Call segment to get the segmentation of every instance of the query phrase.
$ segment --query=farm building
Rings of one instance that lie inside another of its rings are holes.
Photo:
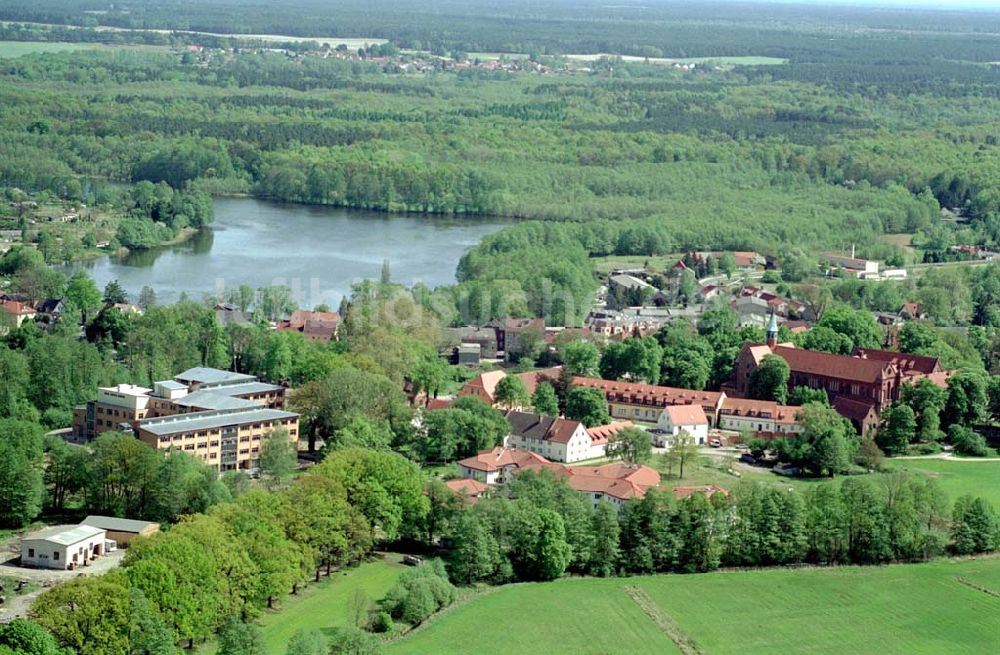
[[[21,564],[25,566],[65,570],[87,565],[93,559],[105,554],[106,531],[100,528],[84,525],[69,527],[54,527],[26,535],[21,544]]]
[[[107,539],[116,542],[118,547],[127,547],[134,538],[141,536],[149,536],[159,532],[160,524],[153,522],[93,515],[87,517],[81,524],[105,530]]]

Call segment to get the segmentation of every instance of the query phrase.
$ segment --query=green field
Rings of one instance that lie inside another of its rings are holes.
[[[10,41],[0,41],[0,58],[8,58],[17,57],[29,54],[51,52],[61,52],[66,51],[97,48],[101,46],[95,44],[52,42],[32,42]]]
[[[257,622],[260,627],[267,653],[277,655],[284,653],[291,638],[300,628],[315,627],[328,634],[339,628],[350,624],[351,603],[356,590],[360,589],[372,603],[382,598],[393,585],[403,568],[399,554],[388,554],[385,559],[365,563],[355,568],[336,573],[317,584],[310,584],[300,595],[286,597],[278,611],[266,612]],[[216,651],[215,643],[208,643],[200,651],[205,655],[213,655]]]
[[[941,487],[948,495],[951,502],[965,494],[985,497],[1000,511],[1000,461],[952,461],[936,459],[922,459],[920,460],[901,460],[891,461],[890,465],[899,469],[928,475],[939,481]]]
[[[432,622],[427,627],[387,647],[388,655],[418,654],[511,653],[554,655],[562,653],[669,653],[678,651],[624,591],[624,587],[636,584],[705,653],[879,653],[985,653],[1000,650],[998,623],[1000,598],[959,583],[958,576],[995,590],[1000,586],[1000,558],[863,568],[776,570],[605,580],[563,580],[546,584],[509,586],[477,599]]]

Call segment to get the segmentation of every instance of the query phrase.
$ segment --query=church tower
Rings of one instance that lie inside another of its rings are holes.
[[[778,334],[778,322],[774,307],[771,308],[769,323],[766,329],[766,343],[769,348],[774,349],[777,344]]]

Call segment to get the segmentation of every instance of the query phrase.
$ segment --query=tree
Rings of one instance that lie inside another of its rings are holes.
[[[616,574],[620,549],[619,545],[620,533],[618,510],[606,500],[602,500],[597,506],[592,517],[592,525],[591,529],[594,539],[590,555],[589,568],[591,574],[603,577],[608,577]]]
[[[829,405],[829,398],[827,392],[823,389],[804,386],[795,386],[792,390],[788,397],[788,404],[795,406],[799,406],[811,403],[817,403]]]
[[[848,440],[853,431],[849,421],[838,414],[834,409],[816,402],[802,407],[795,416],[802,427],[802,432],[789,440],[792,451],[797,453],[794,463],[809,469],[819,476],[825,474],[831,477],[844,471],[848,466],[853,450]]]
[[[161,617],[147,600],[144,593],[139,588],[133,588],[129,590],[130,596],[130,630],[129,635],[130,655],[174,655],[179,652],[174,641],[174,636]]]
[[[625,462],[636,463],[643,463],[649,460],[652,454],[652,444],[650,434],[641,428],[633,427],[628,427],[620,430],[612,436],[607,445],[607,457],[620,459]]]
[[[782,404],[786,404],[788,389],[788,383],[790,376],[790,367],[784,359],[776,355],[766,355],[751,373],[748,390],[751,398],[765,400],[772,400]]]
[[[736,269],[736,261],[734,255],[728,251],[722,254],[719,260],[719,269],[725,274],[727,279],[731,279]]]
[[[453,542],[451,554],[448,564],[449,575],[458,584],[472,584],[479,581],[490,580],[496,573],[500,565],[501,558],[497,542],[475,511],[467,511],[459,514],[453,533]]]
[[[360,414],[349,419],[347,423],[337,430],[325,440],[324,445],[320,453],[320,460],[326,457],[329,452],[336,450],[348,448],[364,448],[372,450],[390,450],[393,434],[387,422],[370,418]]]
[[[900,351],[905,353],[920,354],[928,353],[937,343],[939,339],[937,332],[929,324],[918,321],[907,321],[899,331],[898,343]]]
[[[695,460],[699,453],[699,448],[694,438],[686,431],[682,430],[679,434],[674,437],[670,444],[670,448],[662,456],[663,463],[668,472],[672,473],[674,465],[678,466],[679,478],[683,479],[685,466],[690,462]]]
[[[130,599],[127,581],[121,573],[113,572],[106,575],[79,577],[55,586],[38,597],[31,608],[31,619],[53,635],[63,645],[82,655],[129,655],[130,613]]]
[[[538,580],[553,580],[561,577],[570,563],[572,556],[572,549],[565,539],[566,535],[564,523],[561,516],[553,510],[545,509],[540,509],[537,514],[540,525],[534,545],[532,554],[534,578]]]
[[[259,627],[252,623],[243,623],[238,618],[230,616],[225,619],[218,632],[218,655],[266,655],[266,650],[264,646]]]
[[[956,500],[952,514],[952,525],[951,530],[952,548],[956,553],[961,555],[993,551],[1000,545],[1000,523],[993,508],[986,500],[981,497],[974,498],[970,495],[964,495]]]
[[[960,454],[978,457],[983,457],[989,454],[988,448],[985,438],[971,429],[958,424],[954,424],[950,426],[948,434],[955,451]]]
[[[423,521],[426,533],[426,540],[428,544],[433,544],[436,536],[446,532],[461,508],[461,498],[439,479],[435,478],[428,481],[425,485],[425,493],[429,502],[429,509]]]
[[[40,513],[45,492],[42,467],[42,430],[35,424],[15,419],[0,419],[0,526],[19,528],[28,524]]]
[[[495,391],[495,399],[497,403],[505,407],[512,409],[520,408],[528,405],[530,398],[526,387],[523,381],[515,375],[507,375],[498,382]]]
[[[586,341],[573,341],[564,346],[561,353],[561,359],[564,367],[568,368],[572,376],[593,377],[599,374],[600,351],[593,343]]]
[[[327,655],[330,651],[330,645],[325,635],[318,628],[300,628],[293,636],[288,645],[286,655]]]
[[[958,424],[963,425],[975,424],[981,422],[987,414],[988,407],[987,384],[985,373],[981,371],[970,369],[962,369],[952,374],[947,380],[947,398],[943,412],[943,418],[946,425]]]
[[[922,378],[915,384],[904,384],[901,389],[900,402],[909,405],[916,415],[918,428],[917,433],[919,440],[926,442],[934,442],[940,438],[940,415],[947,402],[948,391],[940,387],[928,379]]]
[[[153,307],[157,304],[157,300],[155,290],[149,286],[143,286],[140,292],[137,303],[144,312]]]
[[[883,452],[873,439],[867,438],[862,440],[858,448],[855,458],[855,462],[870,472],[876,471],[881,468],[883,459]]]
[[[826,327],[850,339],[853,347],[870,348],[880,348],[882,337],[882,333],[871,313],[865,310],[857,310],[844,306],[839,306],[828,309],[817,323],[817,327]]]
[[[877,445],[886,453],[890,455],[897,455],[905,452],[910,443],[914,439],[917,427],[915,414],[911,408],[905,404],[896,403],[883,412],[881,423],[875,438]]]
[[[566,418],[581,421],[587,428],[608,424],[610,420],[607,402],[603,393],[598,389],[586,387],[574,387],[568,393],[567,397]]]
[[[111,280],[105,287],[102,300],[106,304],[123,304],[128,302],[127,295],[118,280]]]
[[[382,655],[381,642],[378,637],[358,628],[348,627],[338,630],[330,647],[330,653],[334,655]]]
[[[599,366],[601,377],[605,379],[615,380],[627,377],[635,381],[647,382],[655,385],[659,380],[663,352],[662,348],[654,337],[644,337],[642,338],[630,338],[620,342],[608,344],[601,357]]]
[[[557,417],[560,415],[558,398],[553,385],[547,382],[541,382],[537,386],[535,391],[531,399],[531,404],[535,413],[546,416]]]
[[[92,309],[97,307],[101,301],[102,296],[96,285],[90,277],[83,270],[77,270],[70,278],[67,284],[66,293],[66,298],[75,307],[84,313],[85,318],[87,312]]]
[[[851,354],[854,344],[849,336],[837,332],[830,327],[822,326],[816,326],[804,334],[801,339],[801,345],[804,349],[840,354]]]
[[[284,486],[297,469],[298,461],[297,448],[285,430],[275,430],[268,435],[261,445],[258,467],[265,485],[272,491]]]
[[[0,653],[12,655],[66,655],[66,651],[62,649],[56,639],[37,624],[29,620],[19,618],[6,623],[0,623]]]

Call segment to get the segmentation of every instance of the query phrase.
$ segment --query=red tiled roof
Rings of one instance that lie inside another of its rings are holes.
[[[2,302],[3,309],[8,313],[15,316],[26,316],[33,315],[36,313],[34,309],[31,305],[17,301],[11,300],[6,300]]]
[[[544,466],[550,464],[546,458],[526,450],[502,447],[496,447],[489,450],[481,451],[477,455],[457,461],[458,464],[469,469],[487,472],[496,471],[506,466],[514,466],[518,468],[524,468],[533,464]]]
[[[874,410],[874,404],[855,400],[841,396],[837,396],[832,403],[832,408],[836,410],[839,414],[849,419],[855,420],[860,423],[867,419]]]
[[[609,401],[615,401],[633,404],[649,405],[659,407],[674,405],[697,404],[714,408],[718,406],[723,394],[719,392],[684,389],[647,384],[604,380],[595,378],[573,377],[573,384],[577,386],[596,388],[604,392]]]
[[[702,406],[696,404],[694,405],[675,405],[667,406],[664,410],[670,418],[671,424],[675,426],[692,425],[707,425],[708,421]]]
[[[558,380],[562,370],[562,366],[558,366],[545,369],[516,374],[524,384],[529,394],[533,394],[537,388],[538,384],[543,381],[549,381]]]
[[[601,493],[623,500],[644,496],[647,490],[660,484],[660,474],[648,466],[633,464],[615,463],[596,467],[563,467],[567,482],[574,490],[593,493]]]
[[[426,406],[426,410],[431,411],[448,408],[451,406],[452,400],[448,399],[438,398],[430,399]]]
[[[588,429],[587,431],[591,438],[591,444],[606,444],[610,438],[625,428],[634,426],[633,421],[620,421]]]
[[[928,374],[940,371],[939,358],[890,351],[862,348],[856,348],[853,355],[866,359],[896,364],[904,372],[916,371],[924,374]]]
[[[446,480],[445,485],[451,490],[461,495],[473,498],[477,497],[490,488],[484,483],[474,479],[468,478]]]
[[[744,417],[749,417],[772,418],[777,414],[778,406],[776,402],[772,401],[727,397],[723,401],[720,410],[720,414],[725,415]]]
[[[583,426],[579,421],[569,419],[548,417],[528,412],[514,411],[507,411],[505,416],[510,426],[512,434],[531,439],[563,444],[569,443],[572,438]]]
[[[779,345],[772,350],[775,354],[785,359],[793,373],[806,373],[831,378],[871,383],[878,381],[880,377],[890,374],[891,363],[872,359],[864,359],[847,355],[840,355]]]

